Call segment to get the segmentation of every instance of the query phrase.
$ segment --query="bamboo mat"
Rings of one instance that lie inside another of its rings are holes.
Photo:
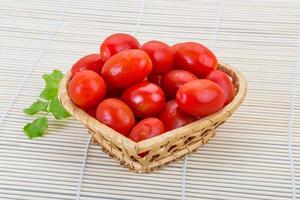
[[[154,0],[143,1],[55,0],[0,0],[0,168],[0,199],[40,200],[61,199],[80,199],[85,200],[108,199],[208,199],[233,200],[237,199],[294,200],[300,196],[300,21],[300,1],[260,0],[243,1],[239,0]],[[78,122],[73,119],[62,121],[51,120],[48,133],[45,137],[34,140],[28,140],[22,131],[23,125],[31,120],[22,113],[22,109],[34,101],[43,85],[41,75],[58,68],[66,72],[75,61],[83,55],[98,51],[100,42],[108,35],[115,32],[125,32],[134,34],[143,42],[153,39],[161,40],[171,44],[186,41],[198,41],[212,48],[220,60],[240,70],[248,78],[249,91],[245,102],[229,121],[219,128],[215,137],[197,152],[152,174],[134,174],[121,167],[100,150],[98,146],[90,144],[87,130]]]

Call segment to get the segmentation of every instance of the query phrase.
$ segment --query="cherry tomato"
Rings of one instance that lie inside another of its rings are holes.
[[[149,57],[150,56],[152,63],[152,70],[151,74],[161,74],[165,73],[169,71],[173,68],[174,59],[173,57],[173,53],[170,47],[166,44],[162,42],[158,41],[150,41],[142,45],[141,49],[148,53]]]
[[[175,55],[179,47],[180,47],[185,43],[178,43],[176,44],[172,46],[171,45],[171,49],[174,55]]]
[[[221,87],[212,81],[204,79],[197,79],[199,80],[194,80],[187,83],[180,87],[176,95],[176,101],[180,109],[189,114],[196,117],[203,117],[214,113],[220,110],[223,106],[225,102],[225,95]]]
[[[86,71],[77,72],[74,76],[69,82],[68,87],[68,92],[73,102],[80,107],[85,108],[90,108],[97,105],[104,97],[106,92],[106,86],[104,81],[100,75],[93,71],[88,70],[84,70]]]
[[[107,84],[112,87],[119,88],[125,88],[133,84],[141,81],[146,78],[147,75],[151,72],[152,68],[152,64],[148,54],[141,50],[133,49],[129,50],[123,51],[111,57],[104,65],[102,69],[102,75]]]
[[[176,64],[176,66],[180,68],[191,72],[200,78],[204,78],[206,75],[215,70],[216,70],[217,66],[217,60],[215,55],[206,47],[198,43],[192,42],[188,42],[183,44],[178,48],[178,49],[175,56]]]
[[[164,126],[162,122],[159,119],[152,117],[148,118],[146,118],[142,120],[138,123],[136,125],[132,130],[130,134],[129,133],[129,138],[136,142],[137,142],[151,138],[161,134],[164,132]],[[146,153],[141,153],[140,155],[142,158],[145,154]]]
[[[86,70],[89,70],[97,72],[99,75],[101,72],[101,70],[104,63],[99,54],[92,54],[85,56],[79,59],[72,67],[71,71],[73,77],[75,74],[75,73]]]
[[[212,81],[216,83],[223,89],[225,96],[225,105],[226,105],[232,101],[235,95],[235,90],[234,86],[232,82],[227,74],[219,70],[217,70],[212,72],[205,78]]]
[[[96,116],[99,121],[107,125],[118,132],[126,136],[129,134],[135,124],[135,120],[134,115],[131,110],[125,103],[118,99],[114,98],[109,98],[104,100],[98,105],[96,113]]]
[[[176,95],[177,90],[183,85],[188,82],[194,80],[198,78],[193,74],[187,71],[183,70],[173,70],[167,73],[168,74],[163,75],[162,82],[162,87],[167,97],[171,98],[169,99],[174,99]]]
[[[159,86],[161,86],[162,76],[160,75],[152,75],[148,76],[148,81],[155,84]]]
[[[183,126],[188,124],[194,121],[195,120],[194,117],[191,116],[185,113],[179,109],[178,105],[175,100],[170,100],[172,101],[167,102],[166,106],[162,112],[160,114],[158,118],[163,122],[165,129],[165,131],[169,131]]]
[[[96,118],[96,114],[97,106],[87,109],[86,110],[87,113],[91,116],[95,118]]]
[[[136,117],[142,118],[147,117],[154,116],[160,112],[164,108],[165,104],[165,97],[163,92],[161,88],[155,84],[151,83],[147,81],[143,81],[130,87],[125,90],[122,96],[122,100],[131,108]]]
[[[140,44],[136,38],[128,34],[121,33],[117,33],[111,35],[104,40],[100,47],[100,52],[103,60],[105,61],[109,59],[112,56],[122,51],[132,49],[138,49],[140,48]]]

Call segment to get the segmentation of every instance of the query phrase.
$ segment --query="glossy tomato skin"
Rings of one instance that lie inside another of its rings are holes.
[[[172,101],[167,102],[166,106],[162,112],[160,114],[158,118],[163,122],[165,129],[165,131],[169,131],[186,125],[194,121],[195,119],[195,118],[185,113],[179,109],[178,105],[175,100],[170,100]]]
[[[216,83],[223,89],[225,96],[225,105],[226,105],[232,101],[235,95],[235,89],[233,84],[228,75],[220,70],[217,70],[212,72],[205,78],[212,81]]]
[[[178,43],[176,44],[171,46],[171,50],[172,50],[174,57],[176,53],[179,48],[180,47],[185,43]]]
[[[174,62],[173,53],[170,47],[166,44],[162,42],[153,40],[146,43],[142,45],[141,49],[145,51],[150,56],[152,63],[152,69],[151,74],[157,75],[166,73],[166,72],[170,71],[173,67]]]
[[[96,116],[99,121],[105,124],[125,136],[129,136],[128,135],[132,129],[135,124],[135,120],[133,112],[131,110],[125,103],[118,99],[114,98],[109,98],[104,100],[97,106]]]
[[[206,47],[198,43],[194,42],[189,42],[182,44],[178,49],[175,56],[175,58],[176,66],[182,69],[189,71],[194,74],[199,78],[203,78],[211,72],[217,69],[217,59],[215,55]]]
[[[73,102],[80,107],[86,109],[96,106],[104,97],[106,92],[106,85],[104,81],[100,75],[93,71],[88,70],[84,70],[86,71],[77,72],[74,76],[69,82],[68,87],[68,92]]]
[[[176,95],[177,90],[183,85],[188,82],[194,80],[198,78],[193,74],[187,71],[183,70],[173,70],[163,75],[163,77],[161,83],[162,88],[169,99],[174,99]]]
[[[152,69],[152,64],[150,59],[147,53],[141,50],[134,49],[130,50],[123,51],[111,57],[104,65],[102,69],[102,76],[108,85],[112,87],[119,88],[125,88],[131,85],[139,82],[145,79]]]
[[[72,66],[71,71],[73,77],[77,72],[88,70],[94,71],[99,74],[101,73],[101,70],[104,63],[99,54],[89,54],[91,55],[87,55],[81,58]]]
[[[164,126],[162,122],[159,119],[152,117],[148,118],[146,118],[142,120],[138,123],[136,125],[132,130],[130,134],[129,133],[129,138],[136,142],[137,142],[151,138],[161,134],[164,132]],[[144,153],[140,153],[142,154],[138,154],[142,157],[146,154]]]
[[[147,78],[148,81],[155,84],[159,86],[161,86],[162,76],[163,75],[149,75]]]
[[[176,95],[176,101],[180,109],[189,114],[196,117],[204,117],[208,115],[212,114],[220,110],[224,106],[225,100],[225,95],[221,87],[212,81],[204,79],[197,79],[199,80],[194,80],[187,83],[180,87]]]
[[[122,33],[117,33],[111,35],[104,40],[100,47],[100,51],[102,59],[105,61],[109,59],[112,56],[122,51],[132,49],[138,49],[140,48],[140,44],[136,38],[135,37],[128,34]]]
[[[122,96],[122,100],[131,108],[136,117],[140,118],[151,117],[149,116],[154,116],[160,112],[164,108],[165,104],[165,96],[161,88],[155,84],[151,83],[147,81],[143,81],[130,87],[125,90]]]

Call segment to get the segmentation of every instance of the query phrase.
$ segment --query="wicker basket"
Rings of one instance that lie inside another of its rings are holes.
[[[196,150],[200,146],[208,142],[209,139],[215,135],[215,129],[227,120],[232,113],[236,110],[243,101],[247,90],[247,83],[243,76],[238,71],[223,63],[219,63],[218,68],[228,74],[233,80],[236,90],[236,95],[232,102],[216,113],[207,117],[194,122],[185,126],[165,133],[159,136],[138,142],[133,141],[98,121],[76,106],[71,100],[67,91],[67,85],[70,78],[70,73],[66,75],[60,83],[59,94],[59,98],[62,104],[68,112],[88,128],[94,142],[99,143],[102,147],[103,151],[108,152],[110,156],[119,161],[124,166],[135,172],[149,172],[170,162],[178,159],[182,157],[186,154]],[[148,152],[144,158],[137,155],[143,152]]]

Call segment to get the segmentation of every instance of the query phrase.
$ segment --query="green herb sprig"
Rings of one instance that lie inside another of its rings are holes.
[[[43,78],[46,84],[44,89],[40,94],[38,99],[29,107],[24,109],[23,112],[28,115],[33,116],[43,114],[43,115],[38,117],[32,122],[25,125],[23,129],[26,134],[30,139],[43,136],[44,132],[48,127],[48,121],[47,117],[50,112],[53,115],[55,119],[64,119],[69,117],[70,115],[63,107],[60,103],[57,96],[58,94],[58,89],[59,83],[64,76],[62,72],[56,69],[50,74],[43,74]]]

